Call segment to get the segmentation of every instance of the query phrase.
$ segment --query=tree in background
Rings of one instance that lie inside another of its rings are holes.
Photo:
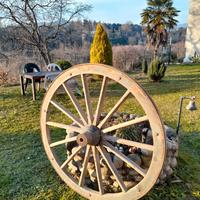
[[[96,31],[91,47],[90,52],[90,63],[95,63],[93,64],[99,63],[103,64],[112,65],[112,48],[106,32],[101,24],[97,24]]]
[[[17,35],[17,39],[23,41],[27,45],[36,47],[44,61],[47,64],[51,62],[51,57],[49,48],[50,44],[55,40],[62,30],[62,28],[75,18],[82,15],[86,11],[90,10],[92,6],[85,4],[79,3],[74,0],[27,0],[21,1],[11,0],[7,1],[3,0],[0,0],[0,8],[1,12],[0,16],[4,24],[8,26],[15,26]]]
[[[148,70],[148,64],[146,59],[144,58],[142,62],[142,70],[144,74],[147,74]]]
[[[178,12],[180,12],[174,7],[173,6],[173,0],[147,0],[148,7],[142,11],[141,15],[142,19],[141,25],[145,26],[145,31],[147,35],[147,38],[148,44],[154,47],[154,59],[157,58],[158,54],[158,50],[160,46],[166,46],[168,42],[168,38],[169,32],[172,29],[176,26],[178,21],[174,18],[178,16]]]
[[[150,64],[150,66],[148,70],[148,73],[149,79],[155,82],[160,82],[162,78],[163,78],[165,74],[166,68],[165,64],[160,60],[158,59],[154,59]]]

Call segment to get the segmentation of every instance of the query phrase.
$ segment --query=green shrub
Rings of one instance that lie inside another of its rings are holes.
[[[156,59],[152,61],[149,67],[148,72],[149,79],[153,81],[158,82],[163,78],[165,74],[166,68],[165,64],[160,60],[158,59]]]
[[[195,52],[193,57],[191,58],[192,62],[192,63],[199,64],[200,62],[200,56],[196,53],[198,52]]]
[[[172,63],[176,63],[178,60],[177,54],[174,52],[169,53],[171,52],[167,52],[168,53],[164,53],[162,56],[162,61],[166,63],[170,63],[168,62]]]
[[[148,64],[146,59],[143,59],[142,66],[142,70],[144,74],[147,74],[148,72]]]
[[[112,65],[112,47],[109,40],[106,32],[101,24],[98,24],[96,28],[96,33],[95,33],[93,41],[91,46],[90,53],[90,63],[96,64],[97,63],[105,64],[110,65]]]
[[[55,63],[60,66],[62,70],[65,70],[71,67],[72,66],[70,62],[65,60],[60,60]]]

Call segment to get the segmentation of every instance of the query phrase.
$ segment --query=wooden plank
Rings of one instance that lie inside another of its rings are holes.
[[[105,135],[107,136],[103,136],[103,140],[104,140],[112,142],[116,142],[116,143],[125,145],[139,148],[151,151],[154,151],[154,146],[152,145],[147,144],[143,143],[141,143],[129,140],[123,139],[113,136]]]
[[[98,151],[100,152],[103,158],[107,164],[109,168],[113,174],[115,176],[116,180],[124,193],[125,191],[126,193],[127,189],[122,179],[122,178],[114,165],[111,159],[109,154],[106,151],[104,147],[98,146],[97,147]]]
[[[68,87],[67,83],[63,84],[62,84],[66,92],[70,98],[79,115],[81,119],[86,126],[87,123],[87,117],[86,115],[79,104],[78,100],[77,100],[69,86]]]
[[[97,177],[98,185],[100,194],[102,195],[104,193],[102,179],[101,169],[100,164],[100,160],[99,153],[96,148],[95,146],[92,147],[93,153],[93,155],[95,166]]]
[[[92,104],[91,105],[90,95],[89,91],[87,78],[85,74],[84,76],[82,73],[81,77],[83,89],[84,93],[85,101],[87,112],[88,120],[88,122],[91,126],[93,119]]]
[[[60,123],[48,121],[46,124],[49,126],[55,127],[59,128],[64,129],[69,132],[74,132],[81,133],[81,129],[78,127],[70,125],[67,125]]]
[[[69,157],[61,166],[62,170],[68,163],[69,165],[69,163],[76,155],[76,154],[84,147],[80,146],[76,149],[76,151],[72,153]]]
[[[106,133],[111,132],[115,130],[130,126],[136,124],[143,122],[148,120],[148,117],[147,116],[143,116],[143,117],[138,118],[125,122],[109,127],[102,130],[103,133]]]
[[[78,118],[75,116],[65,108],[63,107],[65,106],[63,106],[54,100],[52,100],[50,101],[52,105],[53,105],[67,116],[78,125],[81,127],[83,127],[83,125],[79,118]]]
[[[99,99],[99,101],[98,102],[96,111],[93,123],[93,125],[97,126],[96,125],[98,124],[101,112],[103,107],[103,103],[105,98],[106,93],[106,89],[108,81],[108,79],[105,75],[103,78],[100,94]]]
[[[77,137],[76,135],[75,137],[67,138],[63,140],[52,143],[50,145],[51,148],[54,147],[58,146],[62,144],[65,144],[71,142],[76,141]]]
[[[113,114],[113,113],[117,111],[117,110],[121,105],[127,98],[130,93],[130,92],[128,89],[125,93],[115,105],[107,115],[101,122],[98,126],[98,128],[102,128],[104,125],[110,118]]]
[[[129,165],[131,167],[141,175],[144,177],[145,177],[146,173],[147,172],[138,165],[131,160],[126,156],[123,154],[118,150],[110,144],[109,143],[104,141],[103,144],[106,149],[114,154]]]
[[[91,148],[92,147],[88,145],[86,151],[84,160],[83,165],[83,167],[79,181],[79,186],[83,186],[85,182],[85,178],[87,171],[88,162],[90,157]]]

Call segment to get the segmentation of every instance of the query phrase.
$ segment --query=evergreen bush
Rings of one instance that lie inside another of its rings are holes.
[[[198,52],[195,52],[193,57],[191,58],[192,62],[192,63],[199,64],[200,62],[200,56],[196,53]]]
[[[91,46],[90,53],[90,63],[96,64],[99,63],[103,64],[112,65],[112,47],[109,40],[106,32],[101,24],[97,24],[96,30],[93,41]]]
[[[149,79],[155,82],[159,82],[164,76],[165,75],[166,67],[164,63],[159,59],[154,59],[151,63],[149,67],[148,72]]]
[[[60,60],[55,63],[60,66],[62,70],[65,70],[71,67],[73,65],[68,61],[64,60]]]

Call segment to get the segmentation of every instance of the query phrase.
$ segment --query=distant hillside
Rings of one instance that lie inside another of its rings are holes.
[[[88,47],[91,43],[95,30],[97,22],[93,21],[83,20],[85,21],[74,21],[67,25],[59,34],[56,40],[52,41],[50,48],[53,50],[59,48],[60,44],[64,44],[64,46],[69,47],[82,47],[86,46]],[[115,24],[105,23],[104,25],[108,33],[111,42],[113,46],[118,45],[146,45],[146,36],[143,29],[140,25],[130,23],[124,24]],[[18,41],[16,35],[21,33],[18,30],[16,34],[16,27],[8,27],[6,28],[0,28],[1,36],[3,37],[0,37],[1,49],[2,52],[12,51],[19,48],[27,49],[27,52],[33,48],[25,46]],[[172,43],[177,43],[185,41],[186,27],[181,25],[176,28],[176,30],[172,31]]]
[[[108,23],[104,23],[104,25],[108,33],[112,45],[145,45],[146,43],[146,36],[144,32],[143,27],[140,25],[130,23],[124,24],[118,24],[114,23],[112,24]],[[95,30],[97,22],[94,22],[85,20],[81,23],[82,22],[72,22],[67,28],[69,34],[68,35],[70,39],[73,42],[69,45],[73,45],[75,41],[78,46],[84,45],[79,41],[81,41],[84,43],[90,43],[93,37]],[[185,41],[186,28],[181,25],[179,28],[179,26],[173,31],[172,32],[172,43],[175,43]]]

